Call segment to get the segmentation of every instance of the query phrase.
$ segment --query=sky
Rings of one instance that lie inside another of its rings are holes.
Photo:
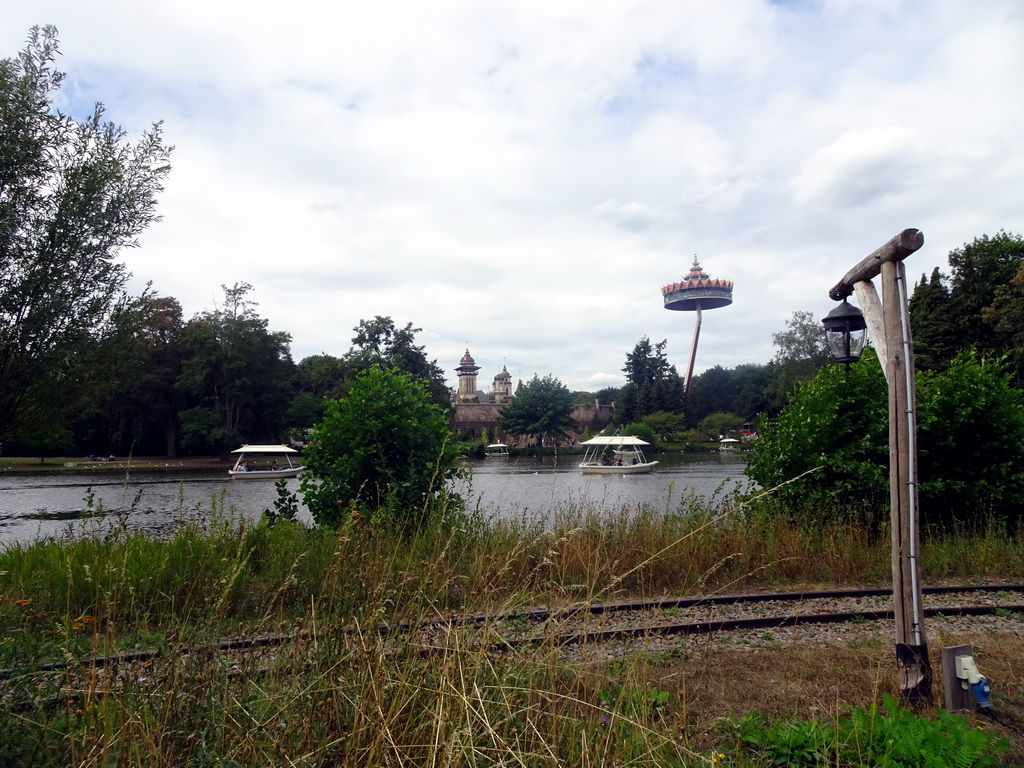
[[[125,256],[136,292],[145,286],[181,302],[186,317],[216,308],[226,286],[245,281],[271,329],[292,334],[292,358],[348,352],[356,324],[379,315],[422,329],[416,339],[456,384],[455,368],[467,347],[480,368],[479,389],[505,366],[516,380],[551,374],[574,391],[622,385],[625,357],[643,337],[667,341],[668,360],[686,373],[695,315],[664,309],[660,287],[684,278],[696,256],[710,276],[735,281],[732,306],[704,312],[695,371],[772,360],[773,338],[799,310],[823,317],[835,306],[826,293],[851,267],[906,227],[922,230],[925,246],[905,261],[911,279],[948,267],[948,252],[984,234],[1024,231],[1024,3],[1013,0],[657,0],[628,2],[441,0],[293,0],[289,3],[171,0],[0,0],[0,58],[18,54],[33,24],[58,27],[65,81],[57,106],[83,117],[98,100],[134,140],[158,119],[174,152],[157,222]]]

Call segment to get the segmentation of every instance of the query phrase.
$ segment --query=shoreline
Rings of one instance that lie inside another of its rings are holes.
[[[151,471],[217,471],[232,465],[232,460],[223,461],[217,456],[204,456],[200,457],[171,458],[163,457],[117,457],[112,461],[92,461],[85,457],[47,457],[42,464],[37,457],[22,457],[0,458],[0,475],[65,474],[82,474],[87,473],[108,474],[142,470]]]

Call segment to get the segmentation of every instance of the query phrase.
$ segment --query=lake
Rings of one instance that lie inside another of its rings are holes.
[[[128,528],[166,535],[185,518],[207,519],[213,506],[254,520],[276,500],[275,483],[267,480],[231,481],[225,470],[213,472],[132,472],[128,475],[64,474],[0,475],[0,544],[66,535],[92,529],[104,529],[121,521]],[[694,494],[712,499],[737,486],[747,487],[742,458],[736,454],[658,454],[659,467],[648,475],[581,475],[577,466],[581,456],[529,458],[510,458],[463,461],[468,477],[458,483],[458,490],[467,498],[468,504],[490,516],[549,516],[577,505],[612,511],[646,505],[659,509],[675,508],[683,496]],[[287,480],[287,488],[296,492],[299,482],[295,478]],[[302,507],[299,518],[311,524],[309,513]]]

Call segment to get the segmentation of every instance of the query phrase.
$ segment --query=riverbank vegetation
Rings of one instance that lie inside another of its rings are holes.
[[[835,676],[859,664],[861,688],[849,698],[827,690],[816,674],[798,673],[797,698],[773,697],[771,706],[749,689],[726,694],[728,669],[704,672],[724,681],[712,700],[684,657],[632,657],[567,661],[552,646],[501,652],[481,647],[459,627],[437,635],[438,648],[428,655],[401,634],[384,643],[376,629],[382,624],[416,623],[454,614],[486,614],[657,595],[698,595],[827,585],[883,585],[890,570],[888,537],[859,522],[793,522],[777,514],[770,499],[744,503],[738,496],[723,499],[669,498],[663,508],[624,509],[612,515],[572,506],[557,510],[548,524],[526,519],[494,520],[452,511],[412,536],[352,514],[339,528],[308,528],[277,513],[253,526],[213,499],[209,510],[182,510],[179,528],[164,539],[97,525],[72,538],[8,545],[0,554],[0,666],[13,672],[4,685],[6,704],[53,698],[49,706],[3,710],[5,764],[94,765],[411,764],[700,765],[722,754],[734,765],[765,765],[741,747],[740,732],[718,720],[751,711],[764,718],[806,714],[789,708],[809,697],[823,713],[845,718],[847,705],[867,707],[896,686],[886,662],[892,648],[805,649],[775,655],[768,677],[779,674],[777,665],[810,664]],[[1024,579],[1024,542],[992,522],[925,538],[921,571],[928,582]],[[172,664],[105,670],[78,668],[46,676],[31,673],[43,664],[150,649],[173,653],[185,646],[195,649]],[[198,651],[221,640],[285,633],[299,638],[282,652],[237,660],[226,653]],[[754,657],[725,654],[712,663],[729,667],[736,680]]]

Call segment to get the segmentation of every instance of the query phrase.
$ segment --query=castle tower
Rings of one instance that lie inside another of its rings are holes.
[[[733,281],[712,279],[703,270],[695,255],[689,275],[682,282],[670,284],[662,287],[664,306],[668,310],[696,312],[696,324],[687,373],[685,381],[685,391],[689,393],[701,325],[701,309],[712,309],[727,306],[732,303]]]
[[[496,403],[501,403],[509,401],[512,396],[511,375],[507,371],[507,367],[503,365],[502,371],[495,376],[492,389],[492,401]]]
[[[457,402],[461,403],[478,401],[477,395],[476,380],[480,367],[475,364],[475,360],[470,354],[467,347],[465,354],[460,360],[460,364],[455,370],[458,375],[458,385]]]

